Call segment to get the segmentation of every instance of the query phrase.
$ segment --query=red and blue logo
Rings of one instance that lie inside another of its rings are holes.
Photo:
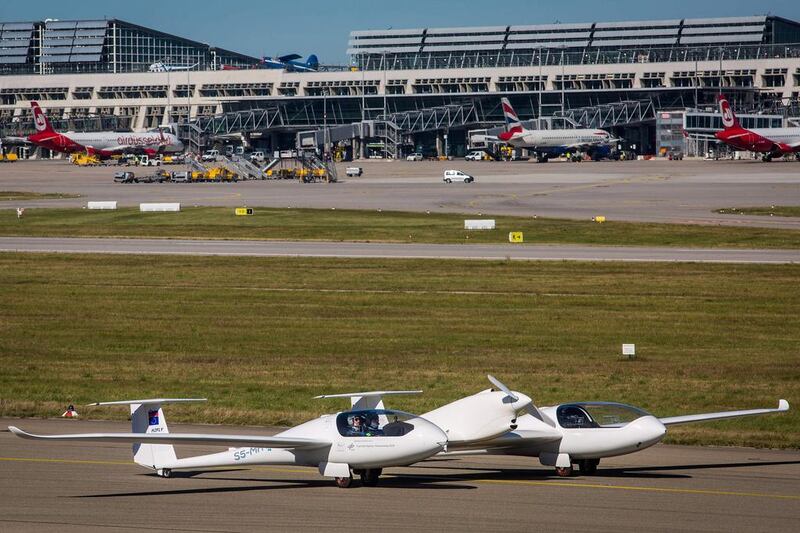
[[[149,410],[148,412],[149,424],[151,426],[155,426],[159,425],[159,410]]]

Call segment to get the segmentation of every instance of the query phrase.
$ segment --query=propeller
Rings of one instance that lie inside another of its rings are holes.
[[[544,416],[532,402],[524,404],[523,408],[527,413],[534,417],[551,426],[555,425],[549,418]],[[491,375],[487,375],[487,377],[492,384],[511,398],[513,402],[517,402],[520,398],[510,390],[507,386]]]
[[[507,394],[507,396],[511,398],[513,402],[517,402],[519,399],[507,386],[498,380],[498,379],[491,375],[487,375],[488,380],[498,389]]]

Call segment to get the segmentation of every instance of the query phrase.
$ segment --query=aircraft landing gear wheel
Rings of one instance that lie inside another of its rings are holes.
[[[599,463],[599,459],[584,459],[577,462],[581,474],[586,475],[594,475],[597,471],[597,467]]]
[[[161,469],[157,472],[160,477],[165,478],[170,478],[172,473],[171,469]]]
[[[370,487],[377,486],[379,478],[382,472],[382,469],[366,469],[360,474],[361,478],[361,482],[363,486]]]
[[[572,465],[568,467],[557,467],[555,468],[556,474],[560,477],[569,477],[572,475],[573,471]]]
[[[335,480],[336,485],[340,488],[348,488],[351,486],[353,479],[352,475],[351,475],[347,477],[336,477]]]

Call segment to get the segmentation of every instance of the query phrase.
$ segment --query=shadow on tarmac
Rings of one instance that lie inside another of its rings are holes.
[[[781,461],[730,463],[723,463],[599,469],[596,475],[583,475],[577,474],[572,478],[560,478],[550,469],[531,469],[489,470],[480,468],[462,467],[457,468],[470,473],[412,474],[388,475],[381,478],[379,487],[401,489],[449,490],[475,490],[477,486],[461,484],[479,481],[506,481],[553,480],[609,478],[644,479],[684,479],[694,477],[689,474],[672,474],[659,472],[678,470],[711,469],[722,469],[790,465],[800,464],[796,461]],[[172,479],[189,479],[205,474],[197,480],[243,482],[260,483],[247,486],[194,488],[72,496],[70,498],[103,498],[205,494],[218,494],[242,492],[296,489],[335,488],[334,482],[326,479],[296,480],[261,478],[218,477],[214,474],[241,471],[247,469],[231,469],[227,470],[173,472]],[[435,470],[444,470],[447,468],[417,464],[416,468]],[[359,481],[355,478],[353,488],[363,488]],[[156,474],[143,474],[147,477],[156,478]]]

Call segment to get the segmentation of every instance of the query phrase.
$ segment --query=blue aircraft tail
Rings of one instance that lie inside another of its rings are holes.
[[[312,55],[309,55],[305,64],[306,67],[310,69],[317,70],[319,67],[319,62],[317,56],[314,54],[310,54]]]

